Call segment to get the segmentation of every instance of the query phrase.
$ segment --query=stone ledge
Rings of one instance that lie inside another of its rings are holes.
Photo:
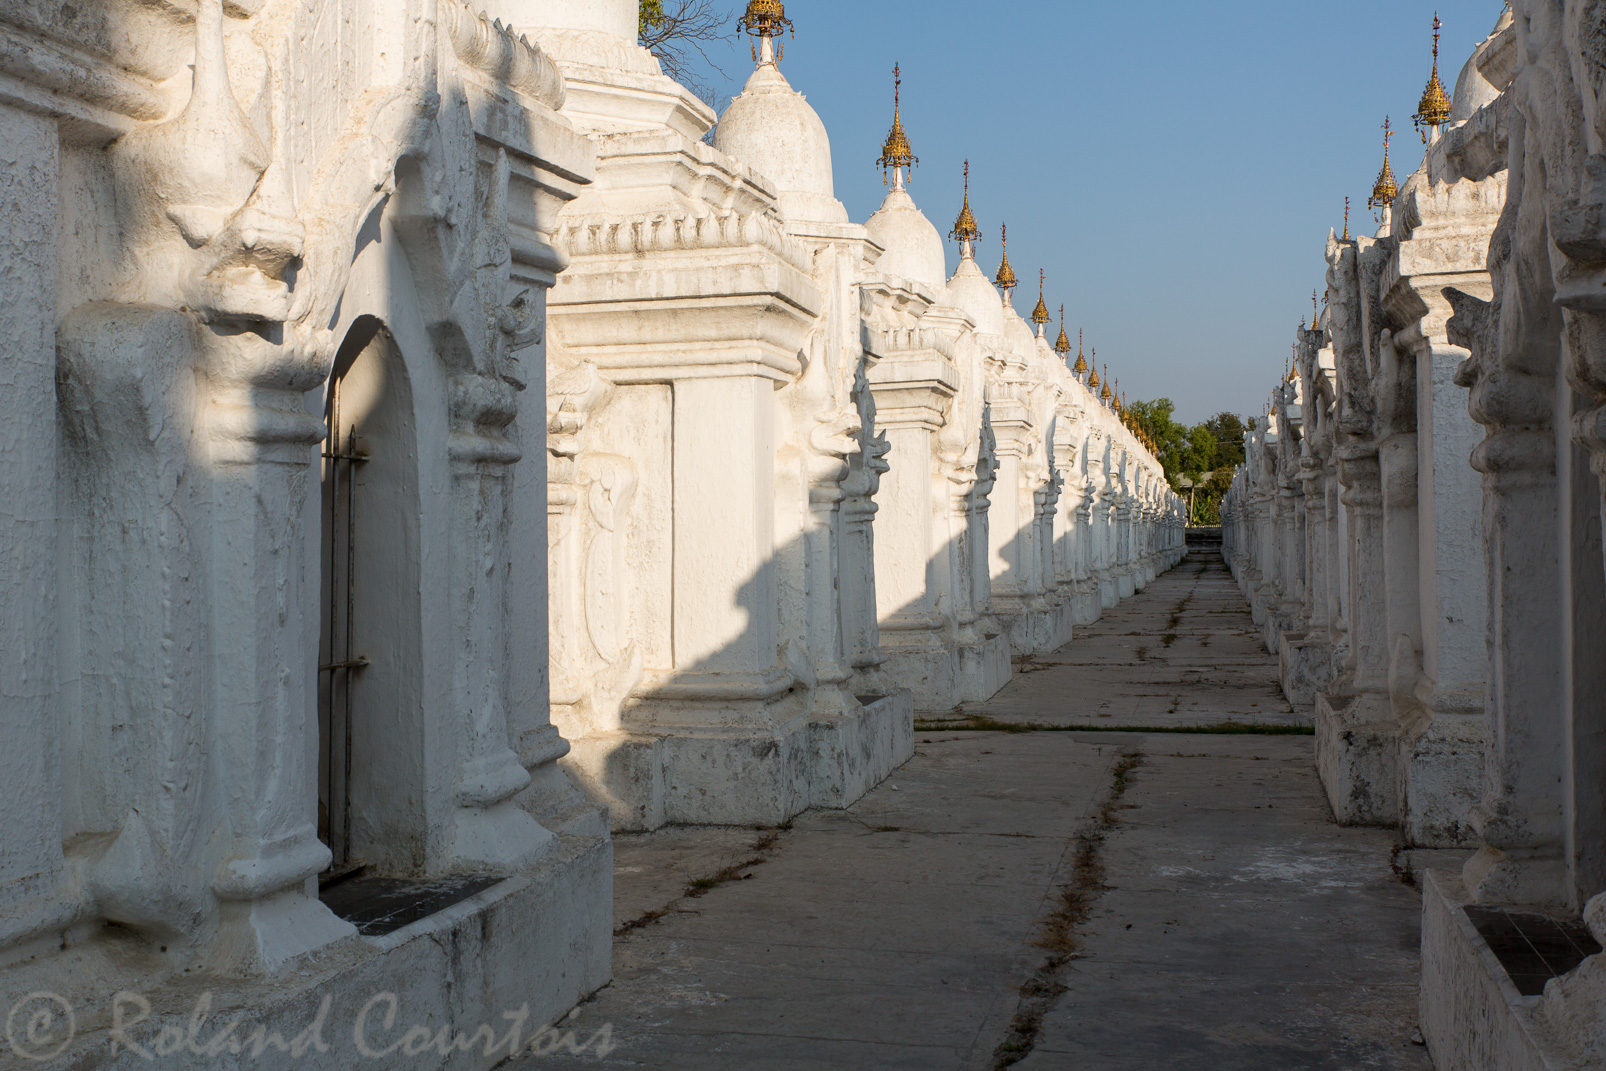
[[[1582,1066],[1557,1059],[1543,1049],[1532,1021],[1542,997],[1522,997],[1462,909],[1469,900],[1460,876],[1453,871],[1430,870],[1423,872],[1422,963],[1423,978],[1420,994],[1420,1026],[1437,1071],[1583,1071]]]
[[[1399,723],[1385,720],[1386,711],[1365,708],[1377,706],[1366,697],[1317,694],[1315,710],[1316,762],[1319,776],[1340,825],[1391,827],[1399,825],[1398,775]]]
[[[126,986],[151,1004],[149,1018],[139,1019],[144,1007],[123,1003],[124,1036],[151,1053],[151,1059],[110,1043],[113,994],[128,976],[127,949],[79,947],[34,967],[23,981],[30,988],[60,992],[76,1008],[77,1040],[56,1057],[27,1065],[54,1071],[149,1067],[188,1071],[250,1067],[273,1071],[346,1071],[359,1067],[406,1067],[429,1071],[483,1071],[499,1063],[611,979],[613,848],[606,837],[561,837],[558,849],[542,863],[446,909],[381,937],[353,939],[271,979],[250,980],[182,973],[146,988],[135,983]],[[494,1036],[489,1055],[483,1034],[471,1051],[443,1054],[434,1049],[404,1058],[394,1047],[413,1026],[470,1039],[483,1024]],[[251,1039],[257,1031],[304,1049],[295,1055],[268,1041],[255,1056]],[[358,1023],[365,1024],[364,1042],[373,1053],[392,1048],[390,1059],[368,1057],[356,1046]],[[525,1010],[518,1042],[513,1042],[510,1019]],[[230,1052],[230,1037],[244,1044],[244,1055]]]

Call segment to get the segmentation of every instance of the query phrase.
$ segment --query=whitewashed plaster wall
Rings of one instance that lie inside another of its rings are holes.
[[[539,40],[561,66],[568,96],[564,114],[596,141],[599,181],[564,211],[558,242],[574,261],[552,294],[548,384],[554,712],[575,749],[567,762],[610,807],[616,828],[651,829],[665,822],[779,822],[809,805],[849,803],[910,753],[910,704],[934,710],[989,696],[1008,679],[1010,651],[993,597],[988,551],[1020,560],[1024,654],[1064,642],[1076,611],[1052,574],[1055,499],[1047,463],[1055,393],[1036,343],[1018,317],[1011,359],[999,294],[981,278],[982,319],[941,290],[940,244],[900,188],[871,230],[850,222],[835,195],[828,132],[767,53],[706,144],[714,115],[635,44],[630,3],[505,6],[497,13]],[[1013,449],[1033,459],[1000,486],[984,363],[1013,360],[1030,420]],[[1178,529],[1156,536],[1162,504],[1142,497],[1137,469],[1110,484],[1141,529],[1109,576],[1126,575],[1129,592],[1181,543]]]
[[[563,83],[542,53],[451,0],[200,3],[160,11],[137,5],[33,5],[0,13],[9,57],[0,103],[7,159],[0,171],[9,406],[7,480],[5,619],[28,632],[6,645],[0,747],[6,758],[0,952],[8,992],[57,991],[76,1004],[80,1036],[47,1066],[105,1066],[108,1001],[119,987],[148,994],[154,1029],[189,1019],[195,978],[217,981],[216,1013],[293,1036],[327,995],[346,1016],[372,991],[396,989],[419,1017],[471,1031],[528,1002],[532,1021],[552,1021],[608,977],[610,849],[605,822],[554,766],[563,745],[548,722],[544,678],[519,663],[546,664],[546,621],[516,603],[523,592],[544,596],[544,551],[528,500],[545,498],[540,425],[520,419],[533,378],[520,369],[543,331],[543,294],[564,262],[547,241],[558,207],[590,180],[592,149],[557,114]],[[415,615],[379,628],[368,670],[393,702],[359,702],[358,825],[373,866],[400,877],[488,871],[506,879],[472,900],[381,941],[361,938],[317,900],[317,876],[331,856],[317,837],[320,510],[317,468],[323,392],[337,360],[355,359],[352,394],[382,398],[367,429],[393,452],[375,466],[398,538],[373,540],[362,567],[392,583],[369,609]],[[295,1066],[348,1067],[359,1057],[345,1043]],[[473,975],[475,987],[447,986],[454,970]]]
[[[1572,915],[1606,938],[1606,794],[1601,790],[1606,593],[1599,528],[1602,511],[1602,297],[1606,257],[1592,148],[1600,138],[1599,86],[1606,83],[1596,43],[1606,16],[1601,4],[1516,0],[1461,72],[1450,124],[1434,133],[1423,169],[1408,179],[1379,240],[1329,241],[1328,335],[1335,355],[1330,376],[1313,337],[1301,353],[1300,382],[1332,418],[1332,449],[1344,495],[1335,542],[1314,572],[1338,576],[1339,608],[1352,649],[1337,680],[1317,700],[1319,768],[1340,818],[1400,826],[1408,842],[1476,844],[1464,868],[1425,874],[1421,1020],[1430,1052],[1438,1068],[1593,1067],[1606,1057],[1606,957],[1595,956],[1549,983],[1541,999],[1517,998],[1462,907],[1477,904]],[[1265,601],[1250,577],[1264,574],[1267,519],[1256,503],[1268,436],[1256,432],[1227,504],[1230,557],[1254,599]],[[1409,508],[1416,538],[1396,541],[1390,513]],[[1307,521],[1318,515],[1307,491]]]

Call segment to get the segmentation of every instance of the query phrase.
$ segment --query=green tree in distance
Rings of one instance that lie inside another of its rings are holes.
[[[1244,462],[1243,435],[1252,425],[1235,414],[1224,412],[1191,427],[1176,422],[1173,418],[1175,403],[1167,397],[1152,401],[1129,403],[1128,410],[1154,443],[1169,484],[1182,497],[1193,501],[1191,524],[1208,526],[1219,525],[1221,500],[1230,486],[1234,470]]]

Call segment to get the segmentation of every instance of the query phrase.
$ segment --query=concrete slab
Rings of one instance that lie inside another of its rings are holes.
[[[1023,1071],[1069,1067],[1281,1071],[1370,1067],[1428,1071],[1427,1051],[1415,1042],[1419,895],[1390,868],[1392,840],[1384,834],[1334,825],[1311,769],[1309,737],[1131,737],[1147,758],[1131,779],[1117,826],[1104,844],[1105,888],[1083,930],[1080,955],[1061,980],[1068,989],[1047,1015],[1033,1052],[1018,1065]]]
[[[1277,669],[1223,565],[1212,560],[1188,562],[1113,610],[1062,650],[1016,663],[1016,679],[991,702],[966,705],[967,713],[1070,730],[1003,732],[929,727],[917,733],[915,757],[848,810],[807,811],[782,830],[674,829],[616,840],[619,921],[663,913],[616,939],[613,981],[562,1026],[582,1043],[601,1034],[608,1044],[530,1059],[533,1066],[766,1071],[911,1069],[993,1071],[1005,1043],[1020,1040],[1024,1069],[1428,1069],[1426,1051],[1415,1043],[1418,894],[1405,880],[1414,863],[1383,831],[1337,827],[1314,772],[1312,736],[1161,734],[1151,730],[1235,721],[1285,729],[1303,724],[1282,699]],[[1089,836],[1102,872],[1068,929],[1075,956],[1050,964],[1060,995],[1032,1004],[1032,984],[1055,954],[1039,942],[1072,887],[1087,874]],[[1120,796],[1112,795],[1122,755],[1144,753]],[[1024,1036],[1017,1016],[1036,1007],[1041,1013]],[[686,897],[700,876],[729,879]],[[1137,731],[1071,730],[1082,723]]]
[[[1296,713],[1282,694],[1277,657],[1267,654],[1262,636],[1225,564],[1218,559],[1188,560],[1156,580],[1139,596],[1124,602],[1094,623],[1079,630],[1073,642],[1055,652],[1017,661],[1015,678],[988,702],[964,704],[963,713],[1010,722],[1028,721],[1047,724],[1190,725],[1227,720],[1261,724],[1309,724],[1309,717]]]
[[[634,910],[650,902],[650,891],[664,898],[665,917],[616,939],[614,980],[567,1025],[582,1039],[606,1024],[617,1047],[599,1066],[647,1068],[958,1068],[987,1066],[1007,1024],[1035,951],[1025,941],[1060,875],[1070,839],[1091,811],[1118,749],[1107,743],[1088,744],[1062,736],[964,733],[922,735],[915,760],[847,811],[810,811],[782,832],[763,863],[694,899],[676,899],[696,864],[716,870],[751,852],[756,830],[676,830],[621,840],[619,886]],[[595,1053],[538,1057],[535,1066],[598,1062]],[[682,847],[695,862],[661,858]],[[687,844],[706,831],[706,844]]]

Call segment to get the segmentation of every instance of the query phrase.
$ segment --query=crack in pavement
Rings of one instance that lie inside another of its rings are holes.
[[[1077,834],[1071,880],[1059,887],[1059,905],[1040,922],[1040,935],[1035,944],[1048,953],[1031,977],[1019,987],[1021,999],[1006,1036],[994,1053],[994,1071],[1002,1071],[1030,1055],[1040,1033],[1044,1017],[1058,996],[1067,990],[1060,979],[1068,964],[1077,957],[1080,945],[1078,930],[1087,920],[1095,903],[1105,889],[1102,850],[1105,840],[1116,825],[1120,801],[1130,784],[1130,774],[1142,764],[1145,755],[1135,751],[1124,754],[1112,769],[1111,786],[1098,810]]]

